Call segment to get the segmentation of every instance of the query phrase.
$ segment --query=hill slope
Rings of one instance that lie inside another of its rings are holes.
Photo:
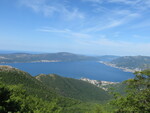
[[[9,66],[0,66],[0,81],[1,81],[9,85],[23,85],[23,86],[27,92],[29,94],[33,94],[31,95],[37,96],[46,100],[51,100],[51,97],[55,98],[56,97],[59,95],[56,95],[55,91],[51,88],[46,87],[45,85],[37,80],[29,74],[25,72]],[[45,95],[49,95],[49,97],[47,96]]]
[[[1,82],[4,83],[6,85],[17,85],[17,86],[21,84],[22,85],[22,89],[25,89],[27,94],[28,95],[21,94],[23,98],[23,101],[19,95],[15,94],[16,95],[16,99],[15,97],[12,98],[16,101],[20,101],[22,103],[27,102],[29,101],[25,99],[30,99],[29,107],[33,108],[33,110],[38,110],[36,106],[38,103],[38,107],[41,111],[42,109],[46,111],[45,113],[85,113],[99,113],[97,112],[101,111],[101,106],[97,104],[90,103],[86,103],[79,100],[71,99],[72,98],[63,97],[58,94],[50,87],[48,87],[45,85],[40,81],[36,79],[27,73],[19,70],[15,68],[13,68],[9,66],[0,66],[0,84]],[[48,111],[46,110],[49,110],[49,106],[50,107],[52,111]],[[41,105],[45,107],[44,108],[40,107]],[[8,86],[12,89],[14,87]],[[19,98],[21,99],[19,100],[15,100]],[[20,88],[17,92],[19,92]],[[31,102],[33,101],[34,103]]]
[[[111,61],[116,59],[120,57],[121,56],[108,55],[102,55],[104,56],[99,56],[97,57],[99,61]]]
[[[150,57],[148,56],[123,56],[125,57],[120,57],[111,61],[111,63],[118,67],[126,68],[136,70],[134,69],[142,70],[150,68]]]
[[[51,87],[48,87],[40,81],[33,77],[27,73],[12,67],[8,66],[0,66],[0,88],[3,89],[9,89],[6,87],[10,87],[10,89],[12,96],[10,100],[12,100],[16,102],[21,104],[21,108],[23,108],[22,107],[28,111],[28,109],[32,111],[30,112],[41,113],[98,113],[104,109],[101,106],[101,105],[93,103],[89,103],[78,100],[72,98],[66,97],[60,96],[62,95],[57,94],[57,90]],[[26,93],[22,93],[22,89],[25,90],[26,90]],[[5,96],[1,91],[0,95]],[[17,89],[14,87],[20,87],[21,84],[21,89],[20,88],[17,88]],[[65,84],[69,86],[66,87],[70,87],[69,84]],[[28,106],[27,110],[26,107],[24,106]],[[23,113],[28,113],[26,112],[22,109],[25,112]],[[1,83],[3,84],[5,85],[1,85]],[[5,106],[4,104],[4,106],[2,105],[4,108]],[[1,108],[0,111],[1,113]],[[1,102],[0,105],[1,106]]]
[[[55,91],[64,96],[69,97],[76,99],[78,99],[84,101],[88,101],[99,102],[104,101],[109,99],[110,97],[107,92],[100,88],[99,88],[92,84],[88,83],[84,81],[71,78],[62,77],[55,74],[51,74],[47,75],[42,74],[37,76],[36,75],[36,80],[37,79],[43,83],[44,84],[51,88],[54,88],[55,90]]]

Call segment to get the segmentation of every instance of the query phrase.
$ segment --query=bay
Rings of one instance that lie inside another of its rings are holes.
[[[31,63],[16,63],[0,64],[1,65],[9,65],[11,66],[27,72],[31,74],[33,76],[35,76],[39,74],[57,74],[66,77],[74,78],[78,79],[83,77],[95,80],[101,80],[105,81],[120,82],[126,80],[130,78],[133,78],[134,76],[133,74],[129,72],[125,72],[119,69],[108,66],[105,65],[98,62],[90,61],[79,61],[75,62],[49,62]]]

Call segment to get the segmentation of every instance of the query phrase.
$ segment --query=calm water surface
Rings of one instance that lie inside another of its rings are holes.
[[[40,63],[16,63],[0,64],[3,65],[9,65],[27,72],[34,76],[42,73],[45,74],[49,74],[53,73],[66,77],[76,78],[78,79],[82,77],[84,77],[97,80],[114,81],[118,82],[126,80],[130,78],[132,78],[135,76],[131,73],[127,72],[123,72],[122,70],[107,66],[98,62],[88,61],[83,61],[79,62],[58,62]]]

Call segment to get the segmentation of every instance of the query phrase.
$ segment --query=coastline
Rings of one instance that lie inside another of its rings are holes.
[[[106,91],[108,91],[107,85],[108,86],[109,85],[113,85],[118,84],[121,82],[116,82],[104,81],[98,80],[94,80],[87,78],[81,78],[78,80],[81,80],[87,82],[96,86],[97,87],[101,88]]]
[[[129,72],[134,73],[135,71],[139,71],[141,70],[131,69],[125,68],[116,66],[116,65],[111,63],[102,61],[98,61],[98,62],[111,67],[123,70],[125,72]]]
[[[55,62],[63,62],[59,60],[38,60],[40,61],[35,61],[23,62],[0,62],[0,64],[4,64],[15,63],[39,63],[44,62],[42,63]]]

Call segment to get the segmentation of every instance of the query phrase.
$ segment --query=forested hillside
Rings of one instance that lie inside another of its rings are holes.
[[[95,85],[88,83],[84,81],[71,78],[62,77],[55,74],[51,74],[47,75],[42,74],[37,76],[36,75],[36,80],[37,79],[47,86],[51,88],[54,88],[55,90],[55,91],[64,96],[69,97],[80,100],[84,101],[93,102],[97,102],[99,103],[110,99],[110,95],[104,90],[95,86]]]
[[[112,89],[114,87],[115,90],[108,90],[115,97],[108,101],[110,98],[107,93],[93,85],[80,80],[76,80],[74,79],[61,77],[57,75],[53,74],[45,75],[42,74],[35,77],[33,77],[27,73],[9,66],[0,66],[0,113],[6,113],[10,112],[15,113],[69,113],[149,113],[150,109],[150,71],[146,70],[141,72],[135,72],[135,78],[124,81],[122,84],[115,84],[107,87]],[[122,89],[127,86],[127,91]],[[105,99],[108,103],[103,103]]]
[[[132,79],[130,79],[123,82],[126,84],[127,84],[126,95],[121,95],[117,93],[114,93],[114,100],[110,103],[116,107],[114,111],[114,113],[150,113],[150,70],[145,70],[140,72],[135,72],[135,77]]]
[[[11,67],[7,66],[0,66],[0,92],[0,96],[3,97],[0,104],[1,108],[0,107],[0,112],[6,113],[9,111],[16,111],[25,112],[44,113],[92,113],[97,113],[102,110],[101,105],[92,103],[82,102],[81,100],[77,100],[72,98],[64,97],[60,95],[52,88],[45,85],[40,81],[36,79],[27,73]]]

